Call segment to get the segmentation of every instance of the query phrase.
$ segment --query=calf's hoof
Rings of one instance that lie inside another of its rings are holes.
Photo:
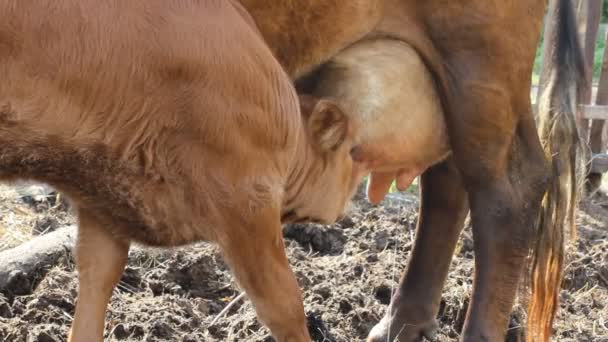
[[[368,336],[367,342],[412,342],[421,341],[423,337],[431,341],[435,340],[438,328],[437,322],[434,319],[425,323],[418,324],[410,324],[406,322],[400,322],[392,321],[386,315],[371,331]]]

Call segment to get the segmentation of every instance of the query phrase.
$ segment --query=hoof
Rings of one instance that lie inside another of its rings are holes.
[[[367,342],[412,342],[421,341],[423,337],[431,341],[436,339],[438,328],[437,322],[433,320],[429,322],[421,324],[412,324],[404,323],[400,324],[394,321],[389,327],[390,319],[385,316],[372,330],[368,336]]]

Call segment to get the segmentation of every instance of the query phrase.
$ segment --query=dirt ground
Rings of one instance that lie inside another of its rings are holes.
[[[362,200],[355,202],[347,218],[333,226],[295,225],[284,228],[289,258],[304,293],[306,311],[315,341],[362,341],[373,325],[382,317],[412,248],[418,200],[416,196],[408,194],[394,197],[378,207],[371,207]],[[252,306],[245,296],[213,324],[220,311],[240,293],[216,248],[208,243],[170,250],[145,250],[136,248],[131,251],[126,271],[112,299],[107,317],[106,341],[270,341],[269,332],[257,322]],[[556,324],[555,341],[608,341],[608,198],[597,196],[583,204],[578,216],[579,237],[570,250],[561,305]],[[9,298],[0,295],[0,341],[48,342],[64,341],[72,318],[77,285],[72,256],[66,255],[59,264],[48,271],[31,294]],[[19,188],[0,186],[0,249],[7,249],[31,238],[33,228],[40,233],[73,223],[74,219],[53,193],[48,194],[42,189],[39,194],[24,193]],[[440,325],[439,341],[456,341],[462,326],[472,285],[473,257],[470,229],[466,228],[453,260],[438,318]],[[514,314],[511,322],[510,341],[520,332],[520,315]]]

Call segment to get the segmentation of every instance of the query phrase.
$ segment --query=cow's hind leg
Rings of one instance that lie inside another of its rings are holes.
[[[79,283],[78,296],[74,320],[68,342],[99,342],[103,341],[105,314],[110,297],[123,272],[127,259],[129,247],[129,243],[118,239],[111,235],[107,229],[97,220],[82,209],[79,213],[79,224],[76,248],[76,263]]]
[[[448,124],[453,152],[469,196],[475,248],[475,275],[472,295],[462,337],[464,341],[503,341],[521,275],[535,235],[535,225],[542,197],[547,185],[549,174],[547,164],[535,128],[525,82],[517,83],[523,86],[517,88],[501,83],[484,73],[487,78],[463,78],[457,90],[458,104],[454,101],[453,110],[448,118]]]
[[[259,319],[269,327],[273,336],[277,342],[310,342],[300,290],[286,257],[278,210],[264,209],[259,208],[255,213],[233,213],[225,223],[231,227],[225,229],[226,235],[218,240],[223,253],[239,284],[245,291],[254,304]]]
[[[401,342],[417,341],[424,336],[431,339],[437,328],[435,318],[439,309],[443,287],[457,242],[468,210],[466,194],[457,171],[451,159],[426,171],[421,178],[421,190],[422,194],[415,245],[406,273],[402,277],[398,288],[391,301],[387,314],[371,332],[368,341],[373,342],[383,342],[397,340]]]

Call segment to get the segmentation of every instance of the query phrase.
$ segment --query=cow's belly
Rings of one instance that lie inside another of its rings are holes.
[[[317,66],[328,60],[334,55],[347,46],[359,40],[374,30],[381,20],[384,13],[384,0],[301,0],[279,1],[255,0],[239,0],[253,18],[259,30],[272,51],[286,71],[295,79],[312,70]]]

